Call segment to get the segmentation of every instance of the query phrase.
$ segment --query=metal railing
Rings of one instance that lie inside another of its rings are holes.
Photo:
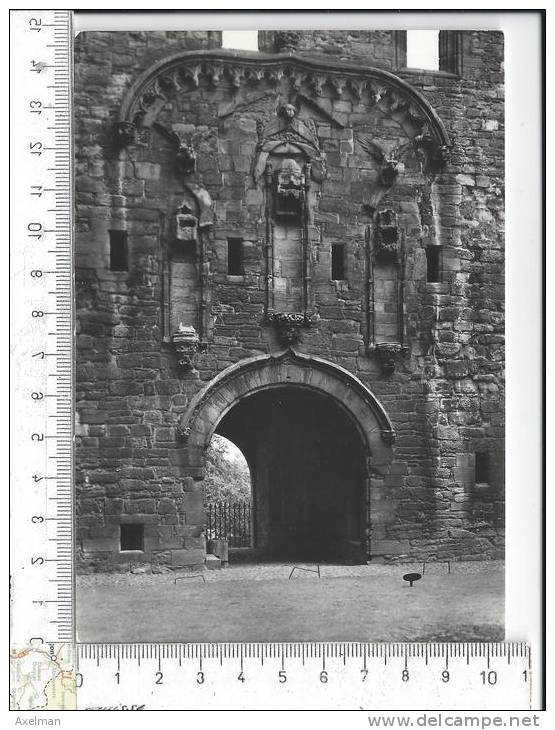
[[[224,539],[228,541],[229,547],[251,547],[252,543],[251,527],[252,523],[252,508],[250,502],[226,502],[218,501],[206,505],[207,517],[207,539]]]

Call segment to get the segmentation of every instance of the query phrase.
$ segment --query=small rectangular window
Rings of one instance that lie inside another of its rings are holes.
[[[426,247],[427,269],[427,282],[440,282],[440,256],[441,248],[436,245]]]
[[[490,484],[490,462],[489,453],[477,452],[475,455],[475,484]]]
[[[332,244],[331,251],[331,276],[332,280],[345,280],[345,267],[344,244]]]
[[[124,271],[128,270],[127,233],[128,232],[120,230],[109,230],[110,248],[110,269],[113,271]]]
[[[120,524],[120,551],[144,551],[144,524]]]
[[[243,240],[240,238],[228,238],[228,245],[227,259],[228,265],[228,275],[241,276],[243,273],[243,262],[242,249]]]

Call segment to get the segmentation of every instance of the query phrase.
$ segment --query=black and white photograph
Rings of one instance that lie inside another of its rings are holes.
[[[75,374],[75,546],[77,639],[82,642],[491,642],[505,639],[505,537],[504,36],[497,30],[371,30],[85,31],[75,37],[74,84],[75,280],[76,369]]]

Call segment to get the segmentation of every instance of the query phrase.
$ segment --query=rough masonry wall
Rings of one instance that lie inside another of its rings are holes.
[[[308,231],[312,255],[311,306],[319,321],[304,332],[298,349],[346,368],[370,388],[390,416],[396,432],[394,459],[387,473],[377,479],[370,495],[371,557],[485,558],[503,555],[503,54],[502,34],[464,32],[463,77],[437,72],[395,71],[424,95],[445,123],[453,145],[445,167],[432,175],[414,150],[405,154],[394,185],[373,196],[381,173],[369,141],[389,154],[407,143],[406,133],[394,119],[345,90],[321,89],[316,107],[301,102],[297,117],[313,119],[328,171],[323,181],[313,184],[314,210]],[[179,323],[200,327],[199,259],[184,247],[175,247],[174,215],[184,199],[191,201],[175,171],[175,149],[165,135],[153,129],[148,141],[118,150],[111,131],[125,90],[150,64],[184,48],[215,47],[219,39],[212,34],[160,33],[86,33],[76,42],[77,346],[77,520],[82,569],[108,569],[134,559],[119,552],[119,524],[137,521],[145,524],[145,555],[152,564],[200,564],[203,557],[202,483],[192,479],[175,433],[192,395],[225,368],[245,358],[284,348],[275,329],[266,323],[264,190],[252,181],[252,162],[257,150],[257,118],[268,124],[275,115],[282,89],[263,85],[257,103],[223,114],[235,98],[229,84],[204,84],[160,113],[159,122],[193,141],[198,161],[193,183],[210,194],[214,223],[204,240],[209,283],[207,347],[196,356],[195,370],[184,374],[169,340]],[[365,57],[366,64],[395,68],[393,34],[352,32],[344,44],[337,33],[328,40],[318,31],[313,46],[320,53]],[[393,210],[402,256],[377,260],[369,299],[368,248],[376,239],[376,214]],[[126,231],[130,270],[118,272],[109,269],[109,231]],[[372,347],[397,338],[406,350],[390,373]],[[243,273],[238,277],[227,274],[227,240],[243,238]],[[440,282],[426,282],[426,246],[440,246]],[[345,246],[345,280],[331,281],[331,244]],[[487,483],[475,486],[475,452],[486,452],[491,457]],[[305,31],[297,36],[301,52],[313,49]],[[401,314],[399,290],[384,281],[403,281]],[[295,51],[293,35],[281,51]],[[373,332],[368,327],[370,307],[375,311]]]
[[[347,61],[363,59],[365,64],[393,71],[404,64],[406,56],[406,43],[403,32],[380,30],[382,31],[344,31],[323,30],[319,31],[259,31],[259,51],[271,53],[294,53],[312,56],[330,56]]]

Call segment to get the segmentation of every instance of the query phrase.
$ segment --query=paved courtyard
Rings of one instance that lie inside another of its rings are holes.
[[[242,565],[204,573],[205,580],[187,573],[92,575],[80,576],[77,581],[78,639],[87,642],[181,641],[185,642],[268,641],[465,641],[500,640],[504,638],[504,565],[498,562],[452,563],[450,575],[446,564],[428,564],[422,579],[411,588],[401,577],[412,570],[422,571],[422,564],[353,566],[321,565],[321,578],[312,572],[296,570],[289,580],[292,564]]]

